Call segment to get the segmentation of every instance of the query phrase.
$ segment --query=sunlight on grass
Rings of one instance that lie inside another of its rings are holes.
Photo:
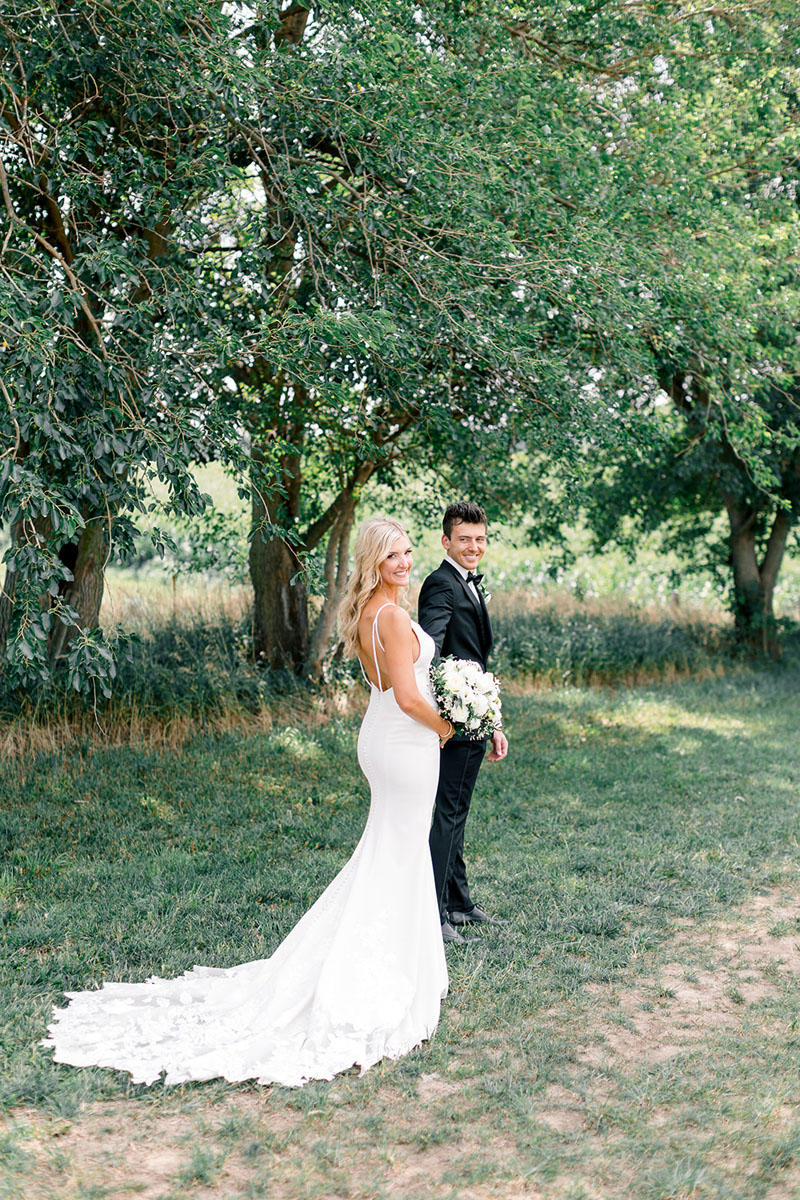
[[[180,577],[173,586],[170,575],[135,573],[112,567],[106,572],[106,582],[100,619],[106,625],[119,625],[126,630],[145,635],[173,620],[186,623],[200,619],[210,621],[224,620],[241,621],[248,615],[251,602],[250,590],[244,586],[232,586],[223,581],[210,582],[204,579]]]
[[[276,734],[273,743],[275,747],[285,751],[294,759],[301,761],[318,759],[322,752],[317,742],[299,729],[290,727],[282,730]]]
[[[0,831],[8,840],[2,952],[3,1039],[0,1097],[9,1116],[3,1166],[20,1195],[49,1167],[31,1145],[64,1152],[59,1200],[79,1200],[100,1182],[111,1145],[127,1181],[138,1176],[129,1159],[133,1128],[157,1146],[169,1169],[152,1187],[166,1197],[205,1187],[229,1196],[273,1194],[327,1200],[333,1178],[354,1196],[391,1198],[411,1179],[409,1194],[468,1196],[470,1188],[536,1181],[546,1200],[564,1200],[579,1187],[606,1200],[675,1200],[692,1181],[697,1200],[753,1200],[755,1176],[778,1188],[791,1175],[800,1047],[792,1030],[800,1023],[800,1003],[793,973],[800,876],[796,779],[796,668],[647,689],[550,691],[508,698],[509,760],[483,769],[468,830],[467,850],[476,897],[510,924],[482,931],[463,953],[449,955],[450,991],[435,1039],[401,1061],[298,1091],[221,1084],[135,1090],[113,1072],[55,1067],[37,1047],[50,1002],[93,981],[177,974],[198,962],[222,966],[268,956],[350,855],[363,829],[368,793],[355,761],[356,719],[284,726],[254,735],[195,736],[180,751],[147,747],[87,747],[9,762],[3,768]],[[757,908],[779,886],[791,898],[783,905]]]
[[[690,725],[695,726],[731,737],[754,737],[763,733],[766,728],[765,722],[748,713],[747,718],[731,715],[723,710],[704,714],[699,720],[697,711],[672,704],[665,704],[662,698],[653,696],[646,698],[633,695],[623,706],[627,721],[631,726],[652,732]]]

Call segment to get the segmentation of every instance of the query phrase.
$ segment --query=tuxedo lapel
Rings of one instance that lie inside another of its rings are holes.
[[[481,640],[487,647],[492,645],[492,639],[491,625],[486,604],[480,588],[474,584],[474,591],[460,572],[456,570],[448,560],[443,560],[442,567],[446,567],[458,580],[471,606],[478,616]]]
[[[477,588],[483,623],[486,649],[487,654],[493,643],[493,634],[488,609],[484,595],[481,589]]]
[[[477,588],[473,591],[468,582],[459,575],[459,579],[466,594],[472,604],[482,616],[482,607]]]
[[[471,605],[474,608],[482,615],[481,601],[475,593],[470,588],[467,582],[458,570],[456,570],[448,560],[443,560],[442,567],[447,569],[456,577]]]

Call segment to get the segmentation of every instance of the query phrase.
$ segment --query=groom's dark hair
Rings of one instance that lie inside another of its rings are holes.
[[[446,537],[451,538],[453,526],[460,523],[488,525],[486,513],[479,505],[465,501],[461,501],[447,506],[443,518],[443,532]]]

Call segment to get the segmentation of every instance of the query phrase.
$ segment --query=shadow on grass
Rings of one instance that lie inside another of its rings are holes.
[[[503,930],[486,931],[465,955],[451,960],[452,989],[435,1055],[449,1052],[469,1028],[513,1030],[520,1018],[560,1003],[588,984],[617,980],[642,971],[677,918],[709,916],[737,903],[752,889],[799,874],[796,834],[796,698],[800,672],[788,668],[647,690],[549,692],[507,699],[510,759],[483,768],[468,828],[467,853],[476,900],[511,921]],[[37,1046],[49,1008],[64,992],[102,981],[177,974],[198,962],[222,966],[268,956],[351,854],[364,825],[369,797],[355,758],[356,721],[338,718],[327,726],[192,738],[182,750],[84,746],[5,764],[0,805],[3,1059],[0,1099],[4,1103],[78,1107],[92,1096],[129,1094],[129,1085],[113,1073],[55,1067]],[[562,1052],[552,1040],[541,1054]]]

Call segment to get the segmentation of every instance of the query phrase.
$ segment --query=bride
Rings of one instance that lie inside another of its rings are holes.
[[[56,1010],[43,1045],[55,1048],[54,1060],[78,1066],[100,1065],[129,1072],[134,1082],[152,1083],[164,1072],[166,1085],[217,1077],[296,1086],[313,1079],[327,1079],[357,1064],[363,1072],[381,1059],[401,1057],[433,1034],[448,981],[427,838],[439,771],[439,748],[454,731],[435,709],[427,677],[435,643],[399,604],[409,580],[412,550],[401,524],[377,517],[362,527],[355,546],[355,565],[340,612],[345,650],[358,657],[372,695],[358,737],[358,759],[372,790],[367,826],[350,860],[270,958],[223,969],[197,966],[175,980],[153,977],[142,983],[106,983],[98,990],[68,993],[69,1006]]]

